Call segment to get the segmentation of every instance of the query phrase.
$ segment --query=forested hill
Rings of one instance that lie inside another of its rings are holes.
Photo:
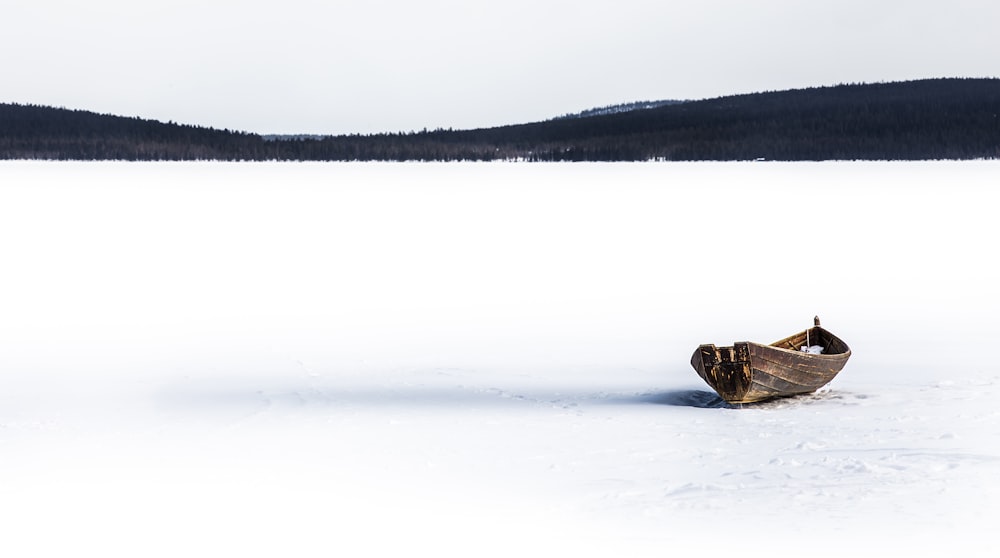
[[[226,160],[263,158],[263,141],[259,136],[237,132],[133,118],[98,114],[91,112],[30,105],[0,104],[0,158],[7,159],[120,160],[187,160],[210,159]]]
[[[0,104],[0,159],[146,160],[492,160],[567,161],[702,160],[899,160],[1000,158],[1000,79],[937,79],[894,83],[846,85],[730,96],[627,111],[476,130],[441,130],[407,133],[318,137],[296,136],[274,139],[252,134],[38,106]]]

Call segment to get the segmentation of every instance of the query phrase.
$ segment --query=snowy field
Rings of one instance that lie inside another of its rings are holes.
[[[998,360],[1000,162],[742,164],[162,164],[13,162],[0,164],[0,550],[3,556],[634,556],[725,555],[814,556],[920,551],[994,555],[1000,510],[1000,367]],[[722,403],[688,365],[698,343],[770,342],[809,327],[815,314],[853,348],[852,360],[830,386],[813,395],[735,409]]]

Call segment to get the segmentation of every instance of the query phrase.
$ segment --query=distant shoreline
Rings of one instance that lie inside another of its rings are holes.
[[[729,96],[705,100],[645,102],[619,105],[540,122],[471,130],[444,129],[362,135],[262,135],[34,105],[0,104],[0,159],[46,160],[199,161],[507,161],[515,162],[714,161],[938,160],[996,159],[1000,156],[1000,79],[949,78],[874,84],[856,84]]]

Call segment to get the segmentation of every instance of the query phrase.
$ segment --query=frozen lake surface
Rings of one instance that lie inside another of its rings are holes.
[[[96,548],[106,556],[559,555],[829,555],[873,550],[989,553],[997,547],[992,531],[1000,517],[1000,367],[996,360],[1000,164],[993,162],[738,164],[161,164],[8,162],[0,165],[0,520],[0,551],[9,556],[69,555]],[[741,408],[726,407],[687,364],[698,343],[770,342],[807,328],[815,315],[851,346],[854,356],[837,379],[817,394]]]

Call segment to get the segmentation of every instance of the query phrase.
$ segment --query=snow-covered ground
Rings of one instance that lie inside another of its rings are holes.
[[[1000,365],[997,361],[1000,164],[993,162],[747,164],[160,164],[0,163],[0,552],[5,556],[359,556],[368,555],[509,556],[832,555],[935,550],[990,555],[1000,514]],[[770,342],[805,328],[816,314],[852,347],[853,357],[836,381],[815,395],[739,408],[726,407],[687,364],[698,343]]]

